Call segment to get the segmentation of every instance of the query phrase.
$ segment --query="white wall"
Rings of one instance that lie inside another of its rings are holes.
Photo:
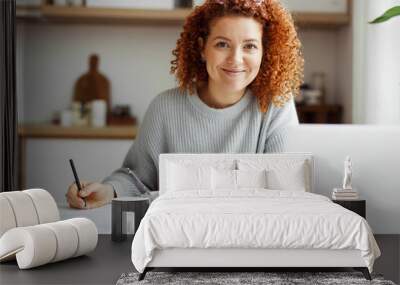
[[[178,26],[160,26],[155,27],[147,26],[130,26],[120,25],[116,26],[102,25],[18,24],[18,34],[24,33],[24,62],[18,66],[23,66],[23,77],[16,78],[20,84],[23,79],[23,93],[19,93],[18,100],[24,103],[24,108],[19,110],[24,114],[24,120],[30,122],[48,121],[54,111],[67,108],[72,98],[74,84],[79,76],[87,71],[87,61],[89,54],[94,52],[100,55],[100,71],[107,76],[111,83],[112,104],[130,104],[134,113],[139,119],[143,118],[144,113],[149,103],[160,91],[175,86],[174,78],[169,73],[171,53],[179,32]]]
[[[351,156],[353,164],[353,175],[352,184],[359,192],[361,198],[366,200],[366,210],[367,220],[375,234],[400,234],[400,193],[399,189],[400,159],[400,127],[361,125],[301,125],[290,130],[288,140],[287,151],[294,152],[312,152],[315,159],[315,192],[330,197],[333,189],[342,185],[344,171],[344,160],[347,155]]]
[[[354,103],[353,107],[354,111],[354,120],[356,123],[379,124],[400,124],[400,65],[398,64],[400,61],[400,17],[393,18],[387,22],[374,25],[368,24],[368,22],[381,15],[388,9],[399,4],[397,0],[384,0],[380,1],[370,0],[354,0],[354,6],[355,10],[353,30],[354,30],[354,70]]]
[[[80,179],[82,181],[95,181],[100,182],[114,170],[120,167],[127,152],[133,141],[128,140],[85,140],[65,139],[61,140],[53,139],[28,139],[26,146],[26,188],[43,188],[49,191],[53,196],[58,204],[66,204],[65,196],[68,186],[74,182],[74,177],[69,163],[69,159],[73,159]]]
[[[50,120],[53,112],[67,108],[72,98],[73,86],[79,76],[87,70],[87,63],[88,55],[96,51],[100,56],[100,70],[109,78],[112,88],[112,98],[113,104],[130,104],[135,115],[141,120],[150,101],[161,91],[176,86],[174,77],[169,74],[170,61],[172,57],[171,52],[174,47],[180,32],[181,26],[90,25],[46,24],[19,23],[17,27],[18,40],[17,44],[19,55],[18,60],[18,97],[20,118],[28,122],[41,122]],[[349,70],[349,62],[343,67],[344,62],[339,60],[342,53],[347,52],[338,46],[340,36],[335,29],[327,30],[304,29],[298,32],[304,47],[305,67],[305,80],[310,82],[312,73],[322,71],[327,74],[327,102],[332,103],[346,103],[341,99],[342,89],[342,77],[338,76],[339,62],[342,68]]]
[[[400,17],[396,17],[389,21],[378,25],[368,25],[366,29],[366,51],[364,59],[366,63],[364,77],[366,87],[365,92],[366,105],[365,114],[366,123],[391,124],[400,124],[400,32]],[[386,0],[384,1],[368,1],[367,12],[367,19],[371,20],[380,15],[388,9],[396,5],[399,6],[399,1],[393,0]]]

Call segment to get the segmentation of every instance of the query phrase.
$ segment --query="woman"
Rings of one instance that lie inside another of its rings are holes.
[[[71,185],[66,196],[70,206],[77,208],[89,208],[98,207],[108,203],[116,196],[139,195],[158,189],[158,158],[160,153],[261,153],[281,151],[285,140],[285,130],[287,126],[299,124],[292,97],[298,93],[303,74],[303,59],[300,51],[301,45],[296,33],[291,16],[276,0],[209,0],[197,8],[187,18],[176,48],[173,52],[175,58],[172,62],[171,72],[178,78],[179,88],[168,90],[157,96],[149,106],[135,142],[129,151],[122,166],[101,183],[83,183],[83,190],[78,195],[75,183]]]

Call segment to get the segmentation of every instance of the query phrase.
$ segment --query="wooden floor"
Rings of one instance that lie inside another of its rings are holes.
[[[381,257],[376,260],[373,270],[384,275],[385,279],[392,280],[395,284],[400,284],[400,233],[395,235],[375,235],[375,238],[378,244],[381,251]]]
[[[124,242],[118,243],[112,242],[110,235],[100,235],[98,244],[96,250],[88,255],[27,270],[19,270],[15,261],[0,264],[0,285],[10,284],[14,285],[21,284],[115,284],[121,274],[125,272],[130,272],[134,271],[130,256],[131,243],[131,239]],[[393,281],[399,284],[400,258],[400,235],[377,235],[376,239],[382,252],[382,256],[375,262],[374,272],[380,273],[384,274],[385,278]]]

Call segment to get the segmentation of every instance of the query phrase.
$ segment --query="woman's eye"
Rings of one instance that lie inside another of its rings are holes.
[[[246,47],[244,48],[249,49],[257,49],[257,46],[254,44],[248,44],[244,46]]]
[[[225,42],[218,42],[216,45],[216,47],[223,48],[228,47],[228,44]]]

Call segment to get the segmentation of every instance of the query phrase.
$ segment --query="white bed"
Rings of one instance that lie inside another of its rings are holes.
[[[147,270],[157,267],[227,267],[246,268],[253,267],[352,267],[361,269],[366,278],[370,278],[374,260],[381,254],[366,220],[350,211],[332,202],[326,197],[313,193],[314,179],[314,162],[311,154],[304,153],[294,154],[164,154],[160,156],[159,180],[160,196],[150,206],[137,231],[132,244],[132,261],[137,270],[142,273],[139,279],[143,279]]]

